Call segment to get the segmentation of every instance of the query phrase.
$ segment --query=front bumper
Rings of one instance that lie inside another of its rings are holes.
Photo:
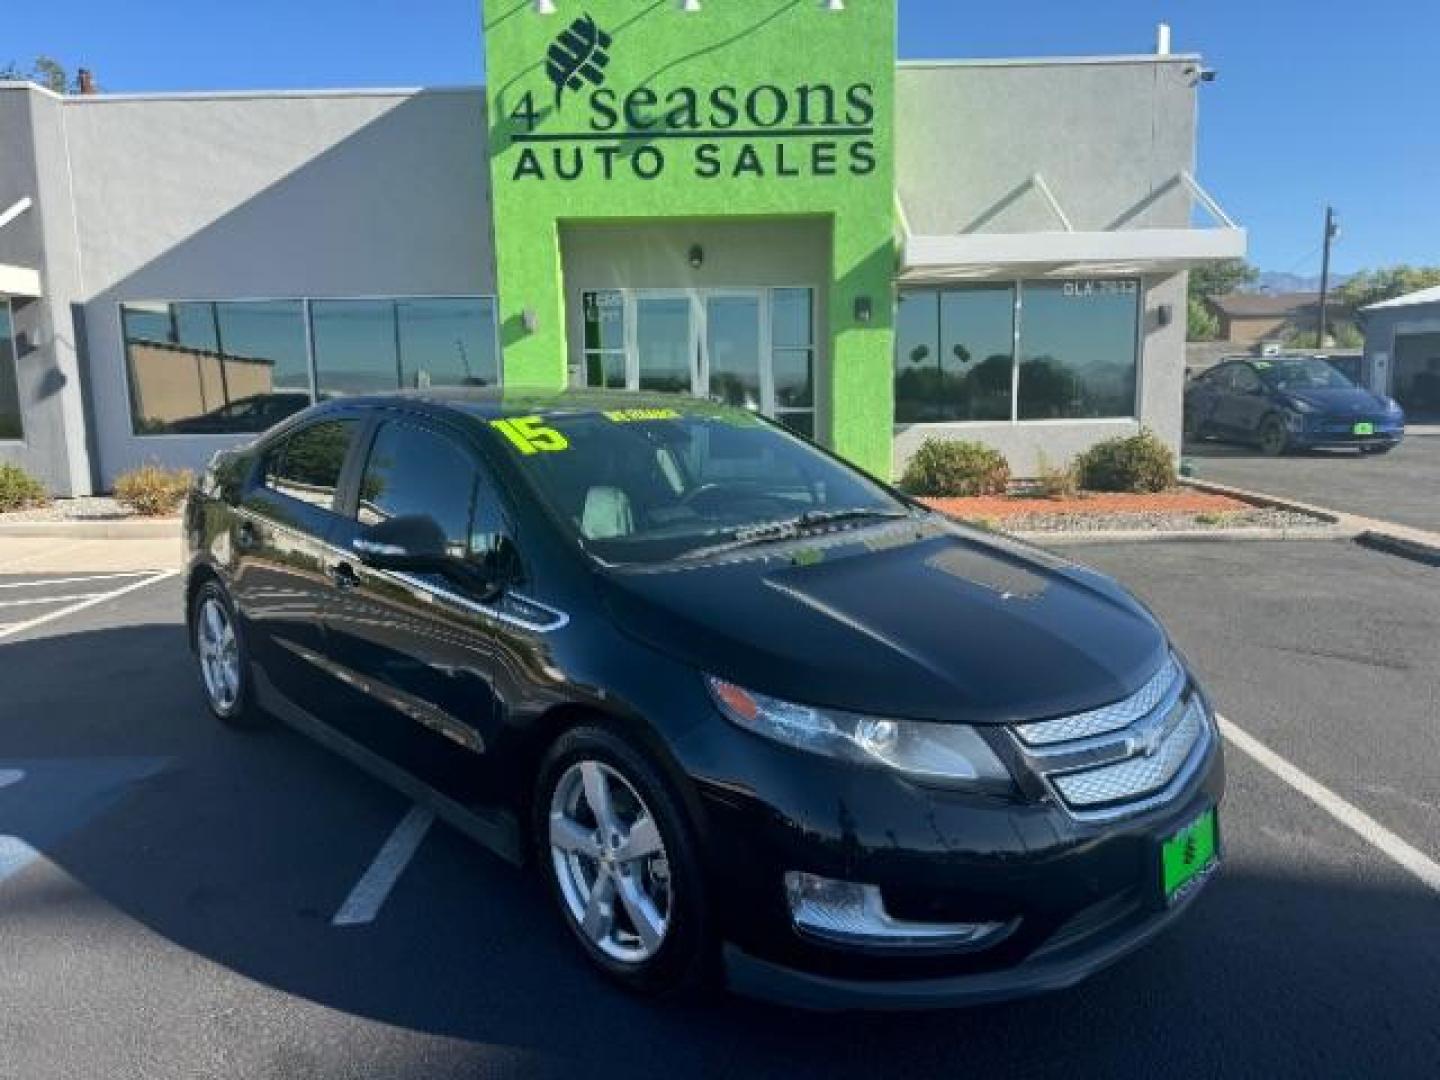
[[[733,990],[808,1008],[914,1008],[965,1005],[1024,996],[1068,987],[1143,944],[1179,917],[1201,888],[1168,906],[1160,879],[1160,845],[1222,799],[1225,780],[1220,740],[1213,736],[1185,785],[1161,804],[1106,822],[1080,821],[1050,800],[967,795],[918,787],[885,770],[858,769],[783,748],[733,730],[711,729],[709,764],[690,771],[700,782],[707,856],[725,947],[726,974]],[[794,927],[782,882],[786,870],[879,886],[891,915],[908,920],[938,922],[1017,922],[1016,930],[986,949],[905,952],[818,941]]]
[[[1293,416],[1289,425],[1291,444],[1298,448],[1360,447],[1378,445],[1394,447],[1404,439],[1404,424],[1380,418],[1372,420],[1373,432],[1367,435],[1356,435],[1353,430],[1356,421],[1352,419],[1332,420],[1321,417],[1305,417],[1299,425]]]

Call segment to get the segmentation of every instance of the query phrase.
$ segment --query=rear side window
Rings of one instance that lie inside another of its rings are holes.
[[[264,481],[266,487],[278,493],[327,510],[332,509],[341,474],[348,451],[359,425],[356,420],[334,420],[313,424],[291,435],[270,451],[266,459]]]
[[[470,535],[473,507],[479,476],[471,455],[450,439],[430,430],[399,422],[388,422],[380,429],[372,445],[361,483],[357,519],[367,526],[396,516],[424,515],[433,518],[443,530],[452,554],[463,557],[470,549]]]

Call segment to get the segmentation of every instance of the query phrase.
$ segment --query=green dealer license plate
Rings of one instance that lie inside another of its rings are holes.
[[[1369,436],[1374,434],[1374,423],[1364,422],[1353,424],[1353,433],[1356,435]]]
[[[1207,874],[1216,861],[1216,810],[1210,809],[1164,842],[1161,850],[1163,885],[1167,902],[1176,900]]]

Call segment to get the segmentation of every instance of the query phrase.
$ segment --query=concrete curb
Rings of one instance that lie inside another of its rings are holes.
[[[1208,528],[1189,530],[1104,530],[1064,532],[1030,531],[1005,533],[1030,543],[1051,547],[1091,544],[1164,542],[1199,542],[1352,540],[1353,536],[1333,526],[1292,528],[1274,527],[1239,528]]]
[[[138,539],[179,537],[181,528],[179,517],[124,520],[16,521],[0,523],[0,538],[11,537],[65,539]]]
[[[1309,514],[1333,523],[1334,536],[1348,539],[1369,548],[1434,566],[1440,566],[1440,534],[1400,524],[1329,509],[1231,486],[1192,478],[1182,478],[1182,483],[1207,491],[1225,494],[1261,505]]]

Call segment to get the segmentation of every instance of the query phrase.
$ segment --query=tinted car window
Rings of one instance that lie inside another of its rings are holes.
[[[1259,390],[1261,385],[1260,379],[1249,367],[1242,365],[1236,365],[1232,373],[1232,386],[1237,392],[1248,393]]]
[[[388,422],[380,429],[371,448],[362,479],[357,519],[366,526],[397,516],[427,515],[439,523],[454,554],[464,555],[469,547],[472,508],[479,475],[470,455],[453,441],[433,431],[400,422]]]
[[[269,488],[281,494],[326,509],[331,509],[349,446],[358,428],[358,422],[353,420],[335,420],[313,424],[286,438],[271,451],[266,460],[264,483]]]

